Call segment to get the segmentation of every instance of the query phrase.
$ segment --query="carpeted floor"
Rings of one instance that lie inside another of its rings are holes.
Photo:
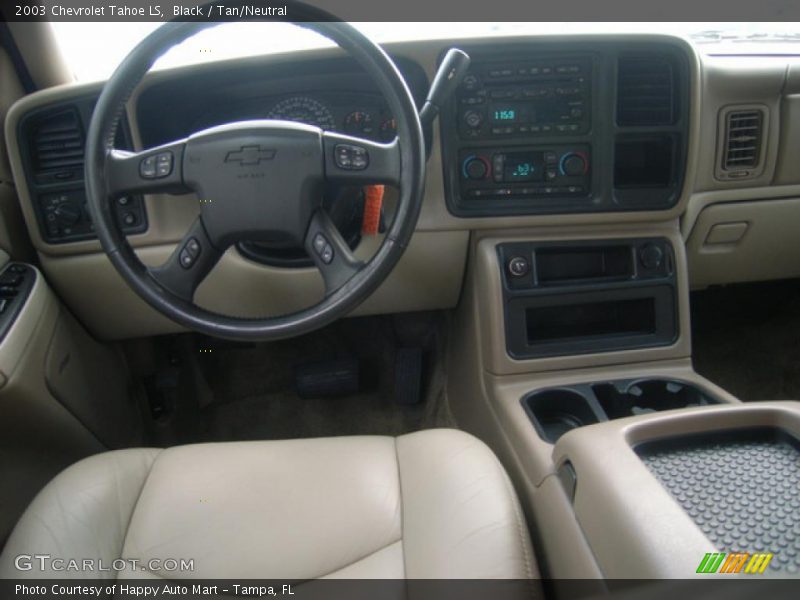
[[[397,435],[426,428],[454,426],[445,395],[444,351],[445,341],[445,316],[438,314],[420,314],[391,317],[371,317],[342,320],[324,329],[298,338],[266,344],[235,344],[188,335],[179,342],[181,381],[179,396],[169,432],[161,436],[160,443],[173,444],[210,441],[255,440],[367,434]],[[359,392],[339,397],[300,398],[295,390],[294,369],[301,364],[350,357],[359,359],[362,386]],[[414,405],[400,405],[395,400],[395,356],[397,349],[406,346],[423,347],[423,401]]]
[[[800,399],[800,279],[787,281],[747,284],[711,289],[691,294],[694,368],[701,374],[743,400],[759,400]]]

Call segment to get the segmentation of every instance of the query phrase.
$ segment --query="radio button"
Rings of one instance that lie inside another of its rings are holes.
[[[472,91],[480,87],[480,81],[477,76],[473,74],[469,74],[464,77],[462,83],[462,87],[466,90]]]
[[[514,98],[516,95],[516,91],[512,90],[495,90],[490,93],[491,98],[495,99],[499,99]]]

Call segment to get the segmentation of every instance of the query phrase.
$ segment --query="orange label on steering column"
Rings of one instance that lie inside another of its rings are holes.
[[[379,229],[380,223],[381,212],[384,194],[384,185],[372,185],[364,187],[365,200],[362,224],[362,235],[376,235]]]

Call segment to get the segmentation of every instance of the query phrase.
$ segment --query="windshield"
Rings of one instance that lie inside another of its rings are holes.
[[[551,23],[458,23],[420,22],[392,23],[354,23],[358,28],[378,42],[406,41],[410,40],[523,35],[547,35],[573,33],[673,33],[688,39],[702,52],[709,54],[772,55],[800,54],[800,28],[798,23],[685,23],[630,23]],[[158,62],[156,69],[237,57],[281,52],[327,46],[331,43],[319,35],[291,25],[272,22],[226,23],[202,32],[173,49]],[[106,79],[132,47],[160,24],[149,22],[97,23],[53,22],[53,26],[59,45],[76,78],[82,81]]]

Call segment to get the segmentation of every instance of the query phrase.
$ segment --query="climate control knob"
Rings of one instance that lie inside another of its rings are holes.
[[[462,172],[465,179],[478,180],[486,179],[490,173],[490,166],[488,162],[485,158],[474,155],[470,155],[465,159],[462,165]]]
[[[586,174],[588,170],[588,161],[586,156],[582,153],[576,153],[574,152],[563,155],[560,162],[560,170],[562,175],[571,176],[578,176]]]

